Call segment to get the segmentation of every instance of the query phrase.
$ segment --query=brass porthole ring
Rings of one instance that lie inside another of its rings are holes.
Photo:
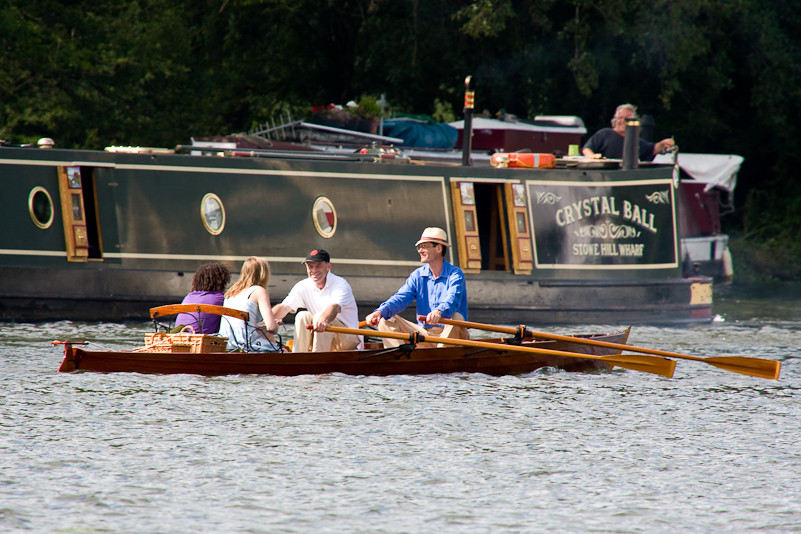
[[[28,200],[28,205],[29,213],[33,222],[38,228],[45,229],[49,228],[52,224],[54,219],[54,212],[52,199],[47,190],[39,185],[31,190]]]
[[[208,193],[202,199],[200,207],[201,219],[207,231],[213,235],[219,235],[223,231],[225,224],[225,212],[223,204],[221,200],[216,194]]]
[[[312,216],[314,224],[319,234],[325,238],[329,238],[333,236],[336,231],[337,225],[337,218],[336,211],[332,202],[327,197],[321,196],[316,199],[313,205]]]

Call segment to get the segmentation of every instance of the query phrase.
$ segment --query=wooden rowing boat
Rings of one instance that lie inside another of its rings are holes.
[[[438,348],[414,348],[410,351],[401,349],[370,348],[363,350],[312,353],[242,353],[230,352],[208,353],[116,351],[88,350],[77,342],[63,342],[65,355],[58,372],[85,371],[173,374],[182,373],[208,376],[238,374],[265,374],[285,376],[313,374],[342,373],[352,375],[406,375],[448,373],[481,373],[492,375],[524,374],[543,367],[553,367],[573,372],[609,369],[613,366],[601,361],[565,356],[534,354],[514,350],[516,346],[499,342],[494,349],[451,346]],[[601,356],[619,354],[615,350],[559,341],[536,341],[521,344],[523,346]],[[592,339],[621,343],[625,343],[629,334],[628,330],[614,334],[583,336]]]
[[[422,348],[407,344],[399,348],[385,349],[381,343],[367,343],[364,350],[292,353],[222,352],[220,343],[206,344],[204,348],[155,344],[127,351],[87,350],[84,342],[73,341],[53,342],[64,345],[64,358],[58,372],[86,371],[172,374],[183,373],[211,376],[237,374],[265,374],[285,376],[334,373],[361,375],[425,374],[475,372],[493,375],[522,374],[544,367],[554,367],[569,371],[582,371],[609,369],[614,365],[602,360],[576,357],[578,353],[594,357],[620,354],[619,350],[560,340],[533,340],[529,338],[515,346],[515,340],[492,340],[483,347],[449,346]],[[211,313],[248,321],[248,313],[218,306],[202,305],[170,305],[150,309],[155,329],[159,330],[158,321],[182,313]],[[620,333],[579,336],[585,338],[624,344],[630,334],[628,329]],[[532,348],[565,352],[564,356],[557,354],[533,353]],[[214,353],[206,347],[218,347]],[[190,336],[200,338],[211,336]]]

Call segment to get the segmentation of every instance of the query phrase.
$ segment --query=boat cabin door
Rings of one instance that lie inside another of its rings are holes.
[[[96,198],[91,169],[77,166],[60,166],[58,170],[58,176],[67,258],[69,262],[84,262],[90,259],[102,259],[102,248],[97,218]]]
[[[455,225],[460,267],[466,272],[476,273],[482,271],[508,271],[513,270],[515,274],[530,274],[533,265],[530,228],[524,184],[517,183],[451,182],[451,191],[453,200]]]

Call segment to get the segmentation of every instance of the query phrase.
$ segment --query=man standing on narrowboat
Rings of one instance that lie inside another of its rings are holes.
[[[637,120],[636,107],[631,104],[622,104],[616,108],[615,114],[611,121],[611,128],[603,128],[590,137],[582,149],[582,154],[589,158],[601,158],[622,159],[627,120]],[[670,138],[663,139],[657,143],[652,143],[641,138],[639,138],[639,161],[652,161],[656,155],[662,153],[675,145],[674,141]]]
[[[307,309],[296,314],[293,352],[327,352],[333,350],[348,350],[363,347],[363,336],[325,332],[327,325],[354,329],[358,327],[358,309],[351,287],[345,279],[330,272],[331,268],[330,256],[327,251],[320,249],[311,251],[304,262],[309,276],[295,285],[282,303],[276,304],[272,309],[275,320],[280,320],[289,313],[294,313],[300,308]],[[313,330],[307,329],[307,325],[313,325]]]
[[[365,318],[368,325],[377,326],[379,331],[407,333],[418,332],[424,335],[456,339],[469,339],[467,330],[461,327],[445,326],[438,323],[442,318],[466,321],[468,316],[466,284],[464,274],[460,268],[452,265],[445,260],[446,249],[449,245],[445,231],[436,227],[430,227],[425,229],[416,244],[422,266],[413,271],[404,284],[396,293]],[[413,323],[396,315],[408,307],[416,299],[416,316],[425,316],[426,320]],[[402,340],[384,338],[383,342],[385,347],[398,347]],[[428,343],[418,343],[420,347],[434,346]]]

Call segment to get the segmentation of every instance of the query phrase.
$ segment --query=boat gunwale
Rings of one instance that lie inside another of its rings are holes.
[[[524,374],[542,367],[556,367],[572,370],[611,369],[611,365],[599,360],[577,358],[573,356],[547,356],[517,351],[508,338],[495,349],[452,346],[444,347],[415,347],[411,350],[376,348],[347,351],[288,353],[217,352],[213,353],[165,352],[145,352],[100,350],[96,351],[74,346],[82,342],[59,342],[65,344],[64,357],[58,372],[88,371],[111,372],[138,372],[160,374],[186,373],[213,376],[240,374],[263,374],[285,376],[334,373],[339,372],[351,375],[406,375],[475,372],[493,375]],[[523,343],[527,347],[561,347],[560,350],[581,354],[610,356],[621,352],[562,341],[537,340]],[[575,337],[613,339],[625,344],[631,328],[612,334],[589,334]]]

